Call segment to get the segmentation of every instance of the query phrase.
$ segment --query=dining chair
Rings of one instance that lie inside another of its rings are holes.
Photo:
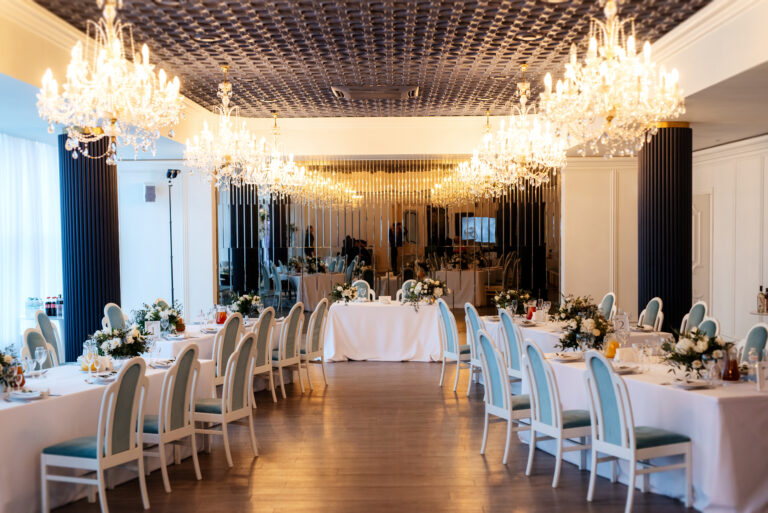
[[[643,476],[643,491],[647,490],[649,474],[678,469],[685,469],[685,506],[692,507],[692,467],[691,463],[692,443],[688,436],[660,428],[644,426],[635,426],[632,408],[626,383],[613,369],[609,361],[601,354],[595,351],[589,351],[586,356],[586,370],[584,378],[588,394],[592,431],[591,456],[591,471],[587,499],[590,503],[593,499],[598,463],[620,460],[629,461],[628,493],[624,513],[631,513],[637,474]],[[681,455],[684,461],[677,463],[666,463],[656,467],[650,463],[651,459]],[[611,482],[615,482],[615,466]]]
[[[299,339],[303,324],[304,316],[303,311],[304,307],[302,302],[297,302],[291,309],[288,315],[281,325],[281,331],[278,349],[272,351],[272,367],[277,370],[279,376],[281,389],[283,398],[286,398],[283,368],[297,368],[301,391],[304,395],[303,379],[301,373],[301,364]]]
[[[395,296],[396,301],[402,301],[403,297],[407,294],[411,286],[415,286],[417,280],[411,279],[408,280],[404,281],[401,287],[396,293],[396,298]]]
[[[165,374],[161,387],[158,414],[145,415],[143,422],[143,444],[156,447],[157,452],[150,452],[144,447],[144,456],[159,457],[165,493],[171,492],[166,459],[165,444],[173,444],[174,450],[179,441],[188,438],[190,443],[196,479],[202,479],[198,458],[195,430],[193,419],[197,379],[200,373],[199,350],[197,345],[193,343],[184,348],[176,358],[175,362]]]
[[[271,307],[267,307],[261,313],[253,328],[256,339],[254,354],[255,359],[253,375],[255,376],[268,375],[268,387],[272,394],[273,402],[277,402],[271,356],[272,351],[271,344],[275,322],[275,310]]]
[[[477,344],[481,348],[479,357],[486,390],[484,401],[485,405],[483,438],[480,453],[484,454],[486,448],[489,424],[491,415],[507,421],[507,431],[504,455],[501,463],[507,464],[512,432],[530,430],[529,426],[520,422],[521,420],[531,418],[530,399],[528,395],[511,395],[509,382],[504,369],[505,365],[503,358],[484,329],[481,329],[477,336]]]
[[[712,317],[705,317],[703,321],[699,324],[698,329],[701,332],[710,337],[715,337],[720,335],[720,325],[718,320]]]
[[[308,322],[308,328],[305,340],[304,347],[300,351],[300,360],[303,364],[307,374],[310,389],[313,390],[313,387],[309,370],[309,363],[321,365],[324,383],[327,387],[326,370],[324,356],[325,329],[327,318],[329,299],[323,298],[317,305]]]
[[[499,309],[500,328],[502,340],[496,341],[497,347],[501,348],[502,355],[504,356],[506,371],[510,382],[517,382],[522,381],[523,376],[522,355],[522,346],[523,338],[522,333],[518,325],[514,323],[513,319],[507,310]]]
[[[255,458],[259,456],[253,425],[252,411],[253,407],[253,384],[254,352],[256,336],[252,333],[248,333],[242,339],[235,350],[230,356],[226,364],[225,381],[221,398],[203,398],[195,401],[193,419],[195,426],[195,433],[206,435],[222,435],[227,463],[230,469],[233,465],[230,448],[228,430],[228,425],[236,421],[247,418],[252,449]],[[214,429],[215,425],[221,425],[220,429]],[[204,427],[197,427],[197,423],[201,423]]]
[[[336,269],[336,259],[332,259],[328,267],[330,273],[334,273]]]
[[[689,332],[692,328],[697,327],[701,324],[706,317],[708,308],[706,302],[702,301],[698,301],[693,305],[688,313],[683,317],[679,332],[683,334]]]
[[[21,353],[22,358],[29,358],[35,360],[36,349],[43,348],[46,350],[47,356],[46,360],[42,364],[41,369],[49,369],[53,367],[57,367],[59,363],[53,346],[46,341],[41,331],[35,328],[30,328],[25,331],[23,336],[24,344]]]
[[[482,372],[482,367],[480,359],[479,350],[477,343],[477,337],[481,329],[485,329],[485,326],[476,309],[471,303],[467,302],[464,307],[465,311],[466,331],[467,344],[470,348],[469,380],[466,395],[469,396],[471,391],[472,383],[477,380],[477,376]]]
[[[638,319],[638,325],[653,327],[653,330],[657,332],[661,330],[663,324],[664,316],[662,309],[663,307],[663,303],[661,299],[657,297],[653,297],[648,303],[645,309],[640,312]]]
[[[768,324],[764,323],[756,323],[749,331],[746,337],[737,343],[737,347],[741,353],[741,362],[749,362],[749,353],[750,349],[755,348],[758,356],[758,360],[762,362],[768,336]]]
[[[554,438],[557,447],[556,462],[552,484],[553,489],[558,486],[561,471],[563,452],[581,451],[580,470],[586,466],[586,453],[592,448],[585,441],[592,433],[590,414],[588,410],[573,409],[563,410],[556,378],[551,365],[545,358],[540,348],[530,340],[525,340],[523,344],[525,374],[530,387],[531,420],[530,425],[531,433],[528,462],[526,468],[526,477],[531,475],[537,442]],[[544,436],[538,436],[539,432]],[[570,444],[564,445],[566,441]]]
[[[370,301],[375,301],[375,293],[372,289],[367,281],[363,280],[355,280],[351,285],[357,289],[357,298],[364,298]]]
[[[167,309],[171,307],[170,306],[168,302],[162,298],[157,298],[154,303],[157,306],[163,309]]]
[[[439,326],[441,338],[442,360],[442,366],[439,384],[442,388],[445,371],[447,361],[456,361],[456,374],[455,374],[453,391],[456,392],[461,368],[470,369],[470,345],[460,345],[455,317],[444,300],[440,297],[437,302],[440,318]]]
[[[603,317],[605,319],[609,321],[613,319],[617,310],[616,297],[614,292],[607,292],[598,306],[598,310]]]
[[[145,376],[146,362],[140,357],[135,357],[122,366],[114,382],[107,386],[102,397],[96,435],[77,438],[43,448],[41,456],[41,493],[43,513],[49,513],[48,486],[49,481],[89,485],[89,499],[94,500],[96,489],[99,496],[101,512],[108,513],[105,485],[105,470],[133,461],[137,461],[140,492],[144,509],[150,509],[146,485],[143,456],[143,417],[148,391],[148,381]],[[85,475],[79,476],[49,473],[49,467],[56,467],[92,471],[96,476]]]
[[[283,292],[282,285],[282,281],[280,277],[280,273],[276,265],[271,263],[272,275],[273,287],[271,296],[272,295],[277,303],[277,311],[281,311],[282,297]]]
[[[212,352],[214,363],[214,377],[213,381],[214,393],[214,397],[216,394],[216,387],[224,384],[226,378],[225,374],[227,362],[230,356],[234,351],[243,333],[244,326],[242,314],[238,313],[233,313],[228,317],[219,331],[215,335],[212,348]]]
[[[353,260],[347,267],[345,273],[345,282],[347,283],[351,283],[352,279],[352,277],[355,267],[356,262]]]
[[[102,326],[106,329],[113,329],[122,330],[126,328],[128,318],[124,314],[119,305],[112,303],[108,303],[104,308],[104,316],[102,320]]]
[[[58,329],[55,324],[53,324],[43,310],[39,310],[35,312],[36,328],[41,332],[47,343],[49,343],[53,348],[57,362],[64,362],[64,350]]]
[[[505,260],[502,270],[501,278],[499,283],[495,284],[485,285],[485,292],[487,297],[492,297],[497,294],[505,290],[506,283],[507,283],[511,265],[511,260]]]

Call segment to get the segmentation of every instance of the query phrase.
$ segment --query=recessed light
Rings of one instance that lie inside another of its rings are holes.
[[[570,0],[540,0],[544,3],[553,4],[560,4],[569,3],[572,1]]]
[[[214,34],[199,33],[192,36],[192,39],[199,43],[208,44],[221,42],[223,39],[222,37]]]
[[[544,34],[537,32],[520,32],[515,37],[520,40],[528,42],[535,41],[539,40],[544,38]]]
[[[184,3],[180,0],[154,0],[154,3],[160,6],[167,7],[181,7]]]

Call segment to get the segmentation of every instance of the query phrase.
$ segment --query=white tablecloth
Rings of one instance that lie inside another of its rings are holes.
[[[438,309],[436,305],[420,305],[417,313],[413,306],[394,303],[388,305],[376,302],[343,304],[337,302],[332,305],[329,311],[325,347],[325,357],[327,361],[364,360],[395,361],[439,361],[441,354],[438,320]]]
[[[345,273],[317,273],[313,274],[289,274],[288,278],[292,286],[297,292],[297,300],[303,302],[306,311],[313,311],[316,307],[318,303],[330,293],[332,286],[344,283],[345,277]]]
[[[77,365],[65,365],[50,370],[45,379],[34,379],[29,381],[27,386],[40,389],[49,388],[52,394],[62,394],[26,403],[0,401],[0,421],[2,437],[0,445],[0,511],[19,513],[40,511],[40,455],[43,448],[76,437],[97,435],[98,415],[105,386],[88,384],[84,381],[87,376]],[[55,507],[86,496],[86,487],[82,485],[49,483],[50,505]],[[147,367],[147,376],[149,380],[149,391],[145,414],[157,414],[162,383],[166,371]],[[212,360],[201,360],[201,372],[197,382],[197,397],[210,397],[214,370]],[[117,483],[136,478],[135,472],[118,468],[107,472],[107,482]],[[146,462],[151,469],[159,468],[158,458],[146,458]],[[140,510],[140,498],[137,494],[135,509]]]
[[[201,359],[212,359],[212,349],[216,333],[202,333],[203,325],[187,325],[184,333],[181,339],[163,337],[157,342],[158,346],[156,351],[159,358],[175,358],[186,347],[192,343],[197,344],[199,349],[198,357]],[[213,324],[209,326],[218,330],[223,325],[217,325]]]
[[[447,295],[443,298],[451,308],[463,308],[465,303],[469,302],[476,306],[486,306],[487,300],[485,289],[489,275],[493,275],[499,271],[495,268],[489,268],[485,269],[451,270],[440,270],[435,273],[435,278],[442,281],[446,282],[448,288],[452,290],[452,294]]]
[[[376,287],[375,288],[376,296],[389,296],[394,299],[401,285],[400,276],[392,273],[386,273],[385,275],[377,276],[375,282]]]

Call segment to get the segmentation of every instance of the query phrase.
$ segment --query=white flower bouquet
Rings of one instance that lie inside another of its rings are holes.
[[[126,358],[140,355],[148,350],[146,335],[144,331],[137,323],[125,329],[108,329],[97,331],[88,338],[96,342],[100,355],[106,355],[116,358]]]
[[[252,293],[250,294],[244,294],[240,296],[232,303],[231,307],[232,311],[241,313],[244,317],[258,315],[258,307],[262,304],[260,296]]]
[[[418,311],[418,304],[422,302],[433,303],[439,298],[452,292],[445,283],[439,280],[435,280],[430,278],[425,278],[412,284],[404,294],[402,299],[402,303],[411,303]]]
[[[171,306],[164,302],[157,301],[151,305],[145,303],[141,309],[134,311],[134,321],[138,326],[142,332],[145,332],[145,322],[160,321],[164,331],[176,332],[185,330],[182,315],[182,308],[180,303],[176,302]]]
[[[676,369],[682,370],[688,376],[692,374],[699,378],[704,368],[704,362],[705,358],[717,360],[725,357],[725,353],[732,344],[724,341],[719,337],[711,337],[693,327],[688,333],[682,334],[673,331],[675,339],[665,341],[661,346],[663,353],[664,362]]]
[[[333,302],[339,301],[343,301],[347,305],[350,301],[354,301],[357,297],[357,288],[352,286],[352,285],[346,282],[340,285],[336,285],[332,290],[329,296]]]
[[[530,292],[520,289],[508,289],[510,290],[503,291],[494,296],[494,303],[498,309],[506,309],[512,307],[512,301],[517,301],[515,314],[520,313],[525,313],[525,303],[529,301],[531,297]]]

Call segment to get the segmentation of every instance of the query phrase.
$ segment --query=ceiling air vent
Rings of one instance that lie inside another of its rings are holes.
[[[331,90],[336,98],[350,100],[393,100],[415,98],[419,95],[419,86],[331,86]]]

